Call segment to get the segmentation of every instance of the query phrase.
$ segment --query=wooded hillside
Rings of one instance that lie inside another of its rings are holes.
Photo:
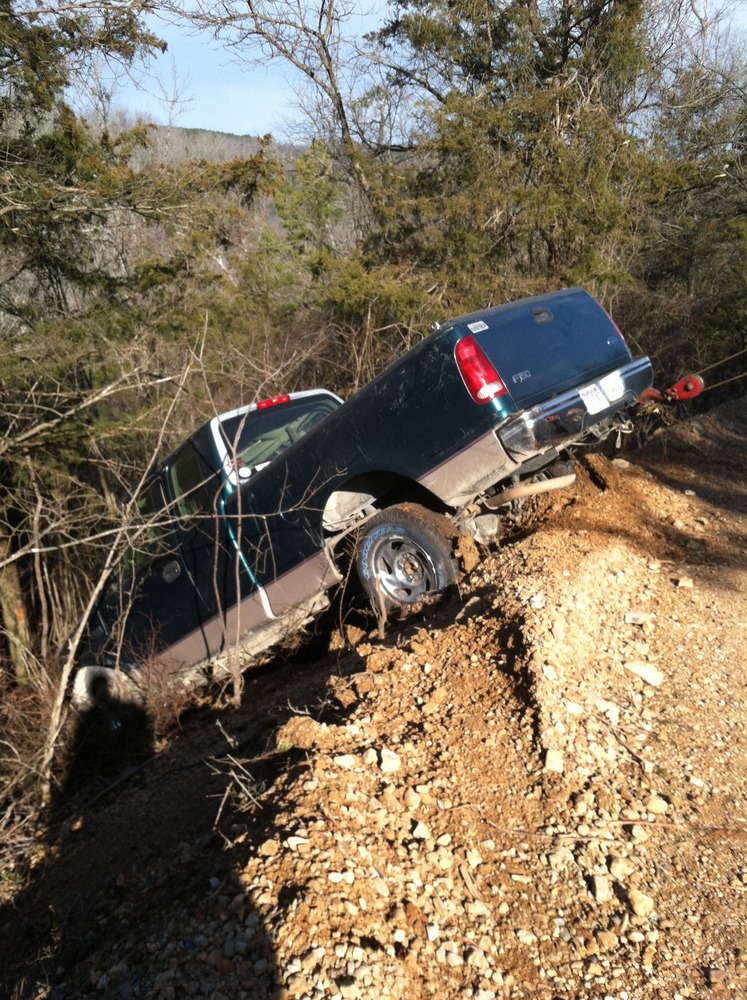
[[[114,127],[103,88],[90,75],[96,60],[128,67],[161,45],[142,19],[141,6],[118,1],[99,8],[81,0],[62,6],[2,0],[0,4],[0,432],[0,695],[5,713],[21,688],[36,694],[29,732],[64,688],[78,624],[127,526],[128,509],[119,503],[165,450],[214,413],[275,392],[321,384],[347,395],[448,315],[568,285],[583,285],[605,304],[636,351],[652,355],[660,384],[715,364],[713,385],[742,375],[747,335],[747,78],[744,43],[705,8],[644,0],[561,0],[485,3],[399,0],[378,32],[364,40],[349,35],[352,9],[260,2],[249,9],[237,4],[152,5],[152,9],[187,19],[250,60],[271,55],[288,61],[307,79],[308,143],[297,151],[256,140],[137,124]],[[47,765],[57,732],[52,727],[46,751],[10,782],[11,798]],[[91,97],[88,117],[73,112],[68,99],[72,88]],[[0,769],[11,772],[20,753],[15,745]]]

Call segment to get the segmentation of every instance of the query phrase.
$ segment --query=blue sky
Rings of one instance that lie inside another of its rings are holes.
[[[276,59],[263,66],[237,66],[228,54],[213,43],[207,34],[194,36],[176,30],[156,27],[156,33],[168,42],[168,52],[149,61],[150,79],[145,79],[139,88],[129,84],[118,91],[114,103],[160,124],[169,124],[170,113],[176,126],[206,129],[237,134],[262,135],[269,131],[281,139],[285,126],[293,117],[295,96],[282,63]],[[171,113],[163,99],[163,93],[179,95],[180,100]]]

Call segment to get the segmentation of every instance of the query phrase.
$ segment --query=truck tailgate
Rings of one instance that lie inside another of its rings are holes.
[[[455,325],[466,333],[472,334],[499,374],[518,410],[526,408],[566,390],[582,385],[630,361],[631,354],[618,329],[602,307],[583,289],[570,289],[513,303],[459,318]]]

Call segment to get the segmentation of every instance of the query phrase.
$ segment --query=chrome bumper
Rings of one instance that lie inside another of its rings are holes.
[[[644,356],[591,382],[565,392],[549,401],[512,415],[506,423],[496,430],[496,436],[506,451],[514,460],[523,461],[550,448],[568,445],[580,438],[595,425],[601,423],[626,407],[637,403],[642,392],[652,385],[653,375],[650,359]]]

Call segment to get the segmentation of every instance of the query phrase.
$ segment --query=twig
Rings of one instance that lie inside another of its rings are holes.
[[[604,821],[606,827],[615,827],[649,825],[664,829],[686,830],[704,833],[721,833],[730,835],[741,836],[747,838],[747,827],[726,827],[722,825],[708,825],[680,823],[663,821],[658,819],[639,818]],[[517,835],[550,840],[563,839],[582,841],[591,841],[608,839],[603,834],[593,835],[584,835],[569,833],[548,833],[544,831],[533,831],[517,828],[510,829],[501,827],[482,816],[483,805],[479,804],[466,803],[453,806],[451,810],[464,809],[472,809],[479,813],[484,823],[509,838]]]

